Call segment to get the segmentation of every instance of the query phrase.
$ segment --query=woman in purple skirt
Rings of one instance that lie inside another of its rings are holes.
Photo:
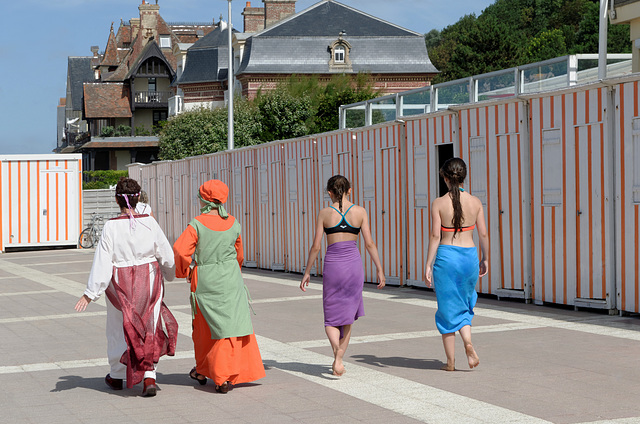
[[[310,271],[320,251],[323,231],[327,234],[327,249],[324,260],[323,277],[323,303],[325,331],[332,347],[334,355],[334,361],[332,365],[333,375],[340,376],[344,374],[343,357],[347,349],[351,333],[351,326],[355,320],[364,315],[362,292],[364,284],[364,271],[361,255],[357,246],[358,234],[362,231],[366,248],[377,269],[378,290],[385,286],[385,278],[375,243],[372,239],[367,213],[365,209],[348,201],[351,191],[350,183],[344,176],[335,175],[327,182],[327,190],[333,205],[321,210],[316,221],[315,234],[305,271],[299,288],[305,292],[310,280]]]

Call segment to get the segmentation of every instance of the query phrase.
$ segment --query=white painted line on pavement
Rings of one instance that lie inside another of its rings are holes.
[[[543,311],[535,314],[526,314],[514,308],[505,307],[500,310],[476,306],[473,310],[478,317],[497,319],[530,325],[534,328],[548,327],[576,331],[598,335],[620,338],[629,340],[640,341],[640,331],[612,327],[611,325],[598,325],[588,323],[596,320],[591,318],[574,317],[576,318],[564,317],[560,319],[551,317],[549,312]],[[437,309],[437,302],[434,300],[421,298],[399,297],[395,294],[384,293],[384,289],[379,292],[364,291],[363,297],[382,301],[388,301],[426,308]],[[299,283],[289,280],[264,276],[252,275],[251,279],[293,287],[298,287]],[[607,317],[598,320],[604,324],[614,324],[615,317]],[[311,283],[307,290],[321,290],[323,285],[316,283]],[[481,327],[474,327],[473,332],[479,332]]]
[[[339,379],[329,374],[332,357],[327,356],[263,337],[257,336],[263,361],[269,366],[322,386],[338,391],[352,397],[420,421],[428,423],[466,424],[473,423],[491,423],[546,424],[550,422],[538,418],[446,391],[352,363],[347,364],[347,373]]]
[[[27,364],[15,366],[0,366],[0,374],[10,374],[28,372],[46,371],[55,370],[61,370],[77,368],[100,367],[107,367],[109,366],[107,358],[98,358],[94,359],[79,360],[63,361],[59,361],[47,363],[43,363]],[[187,359],[194,358],[194,350],[188,351],[180,351],[175,353],[175,356],[163,356],[160,361],[175,359]]]
[[[52,290],[48,290],[30,291],[18,292],[0,293],[0,297],[17,296],[29,295],[44,294],[58,293],[58,290],[50,289]]]
[[[93,262],[93,258],[85,260],[83,260],[77,261],[79,260],[69,261],[52,262],[36,263],[31,263],[27,265],[29,266],[35,266],[56,265],[61,265],[77,263],[91,263]]]
[[[27,266],[15,264],[6,260],[0,259],[0,267],[3,271],[11,273],[22,278],[27,279],[59,291],[65,293],[69,294],[79,299],[84,292],[86,285],[65,278],[60,276],[51,275],[51,274],[33,269]],[[96,301],[92,302],[102,306],[106,306],[105,300],[101,297]]]
[[[23,322],[28,322],[59,319],[80,318],[90,316],[106,316],[106,311],[102,311],[94,312],[85,311],[83,312],[78,312],[67,314],[44,315],[40,316],[32,316],[22,317],[6,318],[0,319],[0,324],[14,323]]]
[[[393,333],[363,336],[352,336],[349,345],[356,344],[382,342],[433,337],[439,337],[442,335],[436,330],[397,333]],[[539,328],[544,327],[540,325],[523,324],[519,323],[504,323],[506,324],[490,325],[473,327],[473,334],[521,330]],[[289,345],[305,349],[328,346],[328,340],[325,338],[315,340],[292,342],[288,343]]]

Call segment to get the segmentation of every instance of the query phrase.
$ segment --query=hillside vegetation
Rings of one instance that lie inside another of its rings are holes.
[[[430,59],[441,73],[434,79],[434,83],[443,82],[540,61],[569,54],[588,53],[598,53],[599,19],[599,0],[497,0],[478,16],[472,14],[461,17],[459,21],[439,31],[435,29],[424,35]],[[608,53],[630,53],[629,25],[609,25],[608,36]]]

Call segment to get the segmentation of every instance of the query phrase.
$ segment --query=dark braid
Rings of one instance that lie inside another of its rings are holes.
[[[128,208],[127,203],[123,195],[127,195],[130,207],[135,209],[136,205],[137,205],[141,188],[137,181],[133,179],[122,177],[118,182],[116,188],[116,200],[118,204],[121,208]]]
[[[347,193],[350,188],[350,184],[347,178],[341,175],[335,175],[328,180],[327,187],[327,191],[331,191],[338,199],[339,207],[340,212],[342,213],[342,199],[344,194]]]
[[[461,229],[464,217],[462,207],[460,200],[460,186],[464,181],[467,174],[467,170],[465,162],[459,158],[451,158],[443,164],[440,170],[440,175],[444,178],[448,179],[450,188],[449,193],[452,200],[454,212],[452,223],[454,228],[454,238]]]

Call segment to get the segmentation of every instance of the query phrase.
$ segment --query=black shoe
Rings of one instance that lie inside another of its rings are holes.
[[[123,388],[123,379],[115,379],[110,376],[110,374],[107,374],[105,378],[106,383],[111,389],[116,390],[122,390]]]
[[[190,378],[191,378],[197,381],[200,385],[204,385],[207,383],[207,379],[204,375],[197,373],[196,368],[195,366],[190,372],[189,374]]]

